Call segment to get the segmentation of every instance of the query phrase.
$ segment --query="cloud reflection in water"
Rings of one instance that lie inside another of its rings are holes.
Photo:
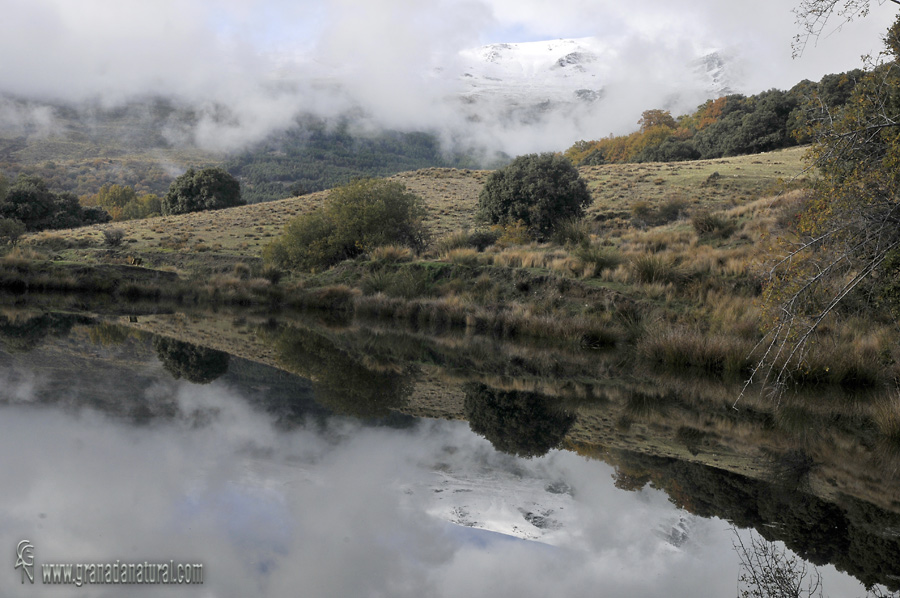
[[[273,425],[272,416],[256,410],[221,380],[205,387],[181,383],[173,387],[179,412],[189,416],[137,426],[87,410],[71,413],[19,403],[1,408],[0,447],[4,456],[0,497],[0,544],[12,552],[20,538],[34,543],[37,563],[166,560],[201,561],[206,566],[204,587],[130,589],[142,596],[546,596],[550,595],[721,596],[734,592],[737,566],[727,522],[695,518],[675,509],[663,493],[650,489],[633,494],[614,489],[610,466],[561,451],[527,461],[496,452],[485,439],[473,435],[465,422],[425,421],[411,429],[370,428],[339,418],[324,427],[301,427],[288,432]],[[29,596],[75,596],[75,590],[38,585],[23,590],[11,562],[0,570],[0,588]],[[78,591],[79,596],[119,596],[121,586],[89,586]],[[687,517],[688,539],[676,549],[667,532]],[[469,509],[466,523],[486,529],[448,523],[446,515],[454,509]],[[516,533],[542,541],[525,541],[496,531]],[[549,521],[547,530],[532,525]]]

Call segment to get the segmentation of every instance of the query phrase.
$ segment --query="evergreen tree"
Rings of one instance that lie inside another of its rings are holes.
[[[478,215],[480,220],[492,224],[513,225],[521,220],[535,238],[544,239],[549,237],[558,222],[583,216],[585,209],[593,201],[587,185],[568,158],[552,153],[520,155],[507,166],[494,171],[488,179],[479,196]]]
[[[224,169],[218,168],[209,168],[198,170],[191,168],[174,180],[162,202],[163,214],[168,215],[219,209],[242,205],[240,183]]]

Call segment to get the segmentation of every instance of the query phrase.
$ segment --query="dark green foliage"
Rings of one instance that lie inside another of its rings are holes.
[[[476,168],[482,165],[462,154],[449,155],[442,148],[437,136],[429,133],[386,131],[370,134],[353,134],[349,119],[334,124],[314,117],[299,118],[296,126],[265,141],[258,146],[227,162],[225,168],[242,179],[244,196],[248,204],[289,197],[340,186],[360,177],[382,177],[400,172],[432,167]]]
[[[467,245],[479,251],[483,251],[488,247],[494,245],[500,237],[500,231],[492,230],[478,229],[469,234]]]
[[[18,220],[24,224],[27,230],[32,231],[50,228],[55,215],[58,196],[49,190],[43,180],[33,177],[19,177],[9,191],[3,203],[0,207],[0,212],[5,217]]]
[[[864,74],[863,69],[855,69],[845,73],[825,75],[820,81],[815,91],[819,99],[828,107],[835,107],[842,106],[848,102],[857,84]]]
[[[88,207],[86,208],[82,208],[81,212],[82,218],[82,225],[86,226],[93,224],[99,224],[107,222],[111,219],[109,214],[101,208],[93,207]]]
[[[587,166],[598,166],[603,165],[607,163],[605,157],[602,152],[598,150],[594,150],[587,154],[585,158],[580,162],[580,165]]]
[[[19,238],[25,231],[25,226],[20,221],[9,218],[0,218],[0,244],[16,244]]]
[[[700,153],[692,142],[687,140],[680,140],[673,137],[668,137],[660,145],[646,147],[637,157],[637,162],[669,162],[695,160],[701,157]],[[587,164],[586,160],[581,162],[583,165]]]
[[[176,379],[183,378],[188,381],[197,384],[208,384],[228,372],[229,354],[212,349],[164,337],[159,336],[154,338],[153,344],[159,358],[165,369]]]
[[[787,127],[792,111],[797,108],[797,101],[784,92],[774,89],[757,95],[752,105],[752,110],[742,118],[739,148],[735,148],[737,153],[757,153],[790,146],[796,142],[790,137]]]
[[[742,130],[744,117],[752,112],[751,105],[745,96],[738,94],[726,96],[721,117],[711,124],[696,132],[692,139],[693,144],[703,159],[709,158],[736,155],[742,153],[750,153],[741,151],[743,141]]]
[[[654,142],[626,160],[638,162],[666,162],[715,158],[756,153],[791,147],[811,140],[810,123],[835,113],[848,102],[854,89],[862,77],[863,71],[857,69],[846,73],[827,75],[819,82],[802,81],[788,91],[773,89],[751,96],[732,94],[700,106],[694,114],[679,118],[677,123],[666,125],[678,132]],[[602,146],[590,149],[593,142],[579,141],[566,153],[575,155],[579,166],[598,165],[606,162]]]
[[[482,384],[471,384],[466,386],[464,408],[472,430],[488,439],[497,450],[527,458],[541,456],[559,445],[574,422],[574,416],[554,407],[548,397],[531,392],[503,391],[492,389]]]
[[[174,180],[162,202],[162,213],[168,215],[219,209],[242,205],[240,183],[223,168],[209,168],[198,170],[191,168]]]
[[[539,239],[549,238],[559,221],[581,217],[592,199],[585,182],[580,176],[577,170],[567,158],[551,153],[520,155],[509,165],[492,172],[479,196],[478,216],[484,222],[503,225],[513,225],[521,220],[528,228],[531,234]]]
[[[50,191],[45,182],[40,178],[29,176],[20,176],[9,189],[4,200],[0,204],[0,217],[17,220],[23,224],[26,230],[33,231],[52,229],[70,228],[109,221],[110,216],[104,211],[96,208],[82,208],[74,194],[66,192],[59,194]]]
[[[364,179],[332,191],[322,208],[300,216],[287,225],[283,235],[265,248],[264,255],[268,263],[281,268],[307,270],[327,268],[343,260],[355,257],[381,245],[403,245],[418,251],[424,247],[426,235],[422,222],[424,210],[421,198],[399,183],[376,179]]]

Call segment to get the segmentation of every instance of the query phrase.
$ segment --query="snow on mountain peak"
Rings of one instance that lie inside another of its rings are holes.
[[[610,124],[619,113],[619,130],[632,128],[642,110],[653,108],[668,109],[677,114],[691,111],[704,101],[733,91],[729,58],[715,49],[694,49],[679,47],[677,52],[649,44],[626,46],[614,46],[599,37],[513,43],[496,43],[460,52],[458,79],[463,87],[461,94],[464,107],[475,122],[498,121],[511,125],[532,125],[550,120],[587,124],[600,120]]]

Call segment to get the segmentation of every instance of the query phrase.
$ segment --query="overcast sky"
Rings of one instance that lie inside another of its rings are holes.
[[[440,101],[458,82],[422,78],[436,66],[452,66],[460,50],[490,43],[598,36],[630,51],[619,66],[621,72],[651,69],[677,47],[709,47],[733,53],[743,92],[752,93],[773,87],[787,88],[803,78],[814,78],[860,66],[860,55],[880,50],[880,37],[897,14],[894,4],[875,5],[870,16],[834,32],[840,22],[834,19],[821,39],[798,59],[791,59],[791,40],[799,30],[791,13],[792,1],[725,2],[709,0],[650,0],[628,3],[615,0],[393,0],[362,2],[355,0],[263,0],[251,3],[235,0],[0,0],[0,92],[70,100],[101,98],[109,105],[142,94],[173,94],[192,101],[227,103],[242,123],[232,131],[210,130],[206,136],[226,147],[257,137],[289,120],[299,110],[329,113],[348,107],[309,83],[317,76],[329,72],[351,91],[353,101],[364,103],[374,117],[391,126],[415,128],[452,119]],[[634,106],[650,98],[635,83]]]

